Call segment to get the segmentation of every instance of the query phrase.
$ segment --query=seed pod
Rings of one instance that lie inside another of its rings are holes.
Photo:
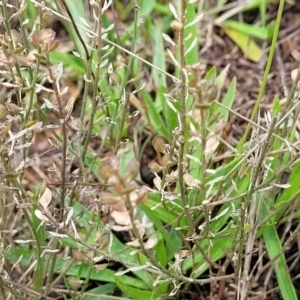
[[[291,51],[293,52],[291,53],[294,58],[298,61],[300,61],[300,53],[296,50],[295,49]]]
[[[213,101],[217,98],[218,94],[218,88],[214,83],[207,91],[207,96],[206,98],[209,103]]]
[[[173,31],[177,32],[182,30],[183,28],[183,24],[178,20],[173,20],[170,25]]]
[[[166,152],[165,146],[166,142],[165,141],[161,136],[157,135],[157,137],[156,135],[152,141],[152,144],[154,148],[157,151],[155,152],[164,153]]]
[[[162,171],[163,169],[164,168],[157,163],[153,161],[151,161],[148,165],[148,166],[150,169],[152,173],[158,173]]]

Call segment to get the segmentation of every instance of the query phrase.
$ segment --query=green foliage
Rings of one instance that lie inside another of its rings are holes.
[[[13,8],[3,0],[1,15],[6,32],[1,39],[1,58],[0,123],[1,164],[0,205],[3,209],[0,216],[0,255],[3,259],[0,289],[2,298],[25,299],[34,295],[42,297],[55,293],[57,285],[65,285],[64,299],[179,299],[180,291],[191,286],[207,284],[214,290],[217,282],[234,283],[238,290],[239,299],[247,299],[253,291],[249,283],[258,242],[266,251],[264,267],[258,264],[253,268],[259,274],[273,267],[281,297],[286,300],[297,299],[293,278],[287,271],[289,267],[286,252],[299,232],[300,207],[297,203],[300,189],[299,176],[300,171],[296,109],[295,102],[300,78],[296,79],[284,105],[279,97],[275,97],[273,107],[265,116],[267,126],[263,128],[255,118],[267,83],[283,9],[281,0],[276,22],[268,21],[267,4],[271,1],[253,1],[223,12],[213,20],[244,52],[245,57],[258,62],[263,51],[253,39],[272,40],[271,49],[260,91],[250,120],[244,118],[249,126],[237,146],[228,137],[226,126],[230,124],[232,115],[241,116],[234,111],[238,83],[236,77],[228,77],[229,65],[222,70],[215,66],[205,67],[199,56],[203,44],[206,11],[198,8],[198,3],[191,1],[179,1],[175,4],[152,0],[131,1],[125,6],[122,1],[99,1],[88,2],[88,10],[83,1],[62,0],[41,5],[35,1],[26,1],[26,9],[19,7],[21,0]],[[259,24],[247,24],[236,20],[235,16],[251,9],[259,9]],[[61,23],[71,46],[64,47],[50,28],[54,20]],[[153,178],[153,186],[143,184],[141,173],[147,164]],[[12,28],[11,13],[22,25],[19,33]],[[218,1],[217,11],[223,11],[227,1]],[[291,233],[288,238],[279,226],[284,224]],[[152,145],[155,161],[147,152]]]

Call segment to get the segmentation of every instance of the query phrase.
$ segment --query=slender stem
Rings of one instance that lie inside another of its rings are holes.
[[[47,68],[52,82],[52,86],[57,100],[59,110],[60,120],[62,124],[62,136],[63,134],[62,143],[62,164],[61,177],[62,183],[61,181],[60,200],[60,209],[59,220],[62,221],[63,219],[64,209],[65,205],[66,185],[67,162],[68,139],[67,134],[67,132],[66,119],[59,88],[58,80],[54,77],[53,73],[50,59],[49,54],[50,53],[46,51],[45,55],[46,59]]]
[[[186,122],[186,110],[187,88],[188,82],[187,73],[185,67],[185,50],[184,33],[184,29],[186,9],[186,4],[187,6],[186,0],[182,0],[181,14],[180,19],[182,26],[181,30],[178,31],[179,39],[178,38],[179,46],[180,65],[181,87],[181,99],[180,122],[180,130],[179,145],[180,143],[179,149],[178,168],[179,180],[179,184],[181,193],[181,197],[183,204],[185,213],[190,229],[193,230],[193,223],[191,215],[189,211],[189,205],[188,205],[186,189],[184,178],[184,158],[185,146],[186,140],[185,142]]]
[[[125,87],[129,77],[130,73],[132,70],[133,63],[135,58],[131,55],[129,61],[126,71],[125,76],[122,82],[120,90],[120,96],[119,98],[124,100],[124,105],[120,124],[115,144],[115,147],[114,152],[117,153],[117,152],[120,147],[120,142],[125,122],[127,112],[129,103],[129,95],[126,94]],[[137,35],[138,26],[137,28],[138,17],[138,11],[139,7],[136,2],[134,9],[133,31],[133,38],[131,44],[131,52],[134,53],[135,51],[135,46]],[[115,121],[117,117],[119,105],[119,102],[117,102],[114,115],[113,117],[113,121]],[[111,132],[113,124],[113,122],[110,127],[109,126]]]
[[[271,67],[275,51],[278,34],[281,22],[282,15],[285,1],[284,0],[280,0],[279,8],[278,9],[277,16],[275,24],[274,32],[271,45],[270,52],[268,56],[267,64],[265,70],[262,83],[260,89],[254,108],[251,115],[250,119],[252,122],[257,114],[263,96],[265,92],[266,85],[268,81],[268,76],[270,72]],[[251,128],[251,125],[252,124],[248,123],[244,134],[238,146],[238,150],[241,151],[243,150],[244,144],[247,139],[248,136]]]
[[[102,10],[101,1],[99,1],[98,9],[97,30],[97,66],[95,72],[94,84],[92,100],[92,104],[87,133],[85,140],[85,141],[82,152],[82,157],[84,158],[86,154],[87,148],[90,141],[91,136],[94,123],[94,118],[96,111],[97,103],[98,105],[101,96],[98,95],[98,88],[100,76],[100,71],[101,71],[100,67],[102,59],[101,50],[102,52]]]

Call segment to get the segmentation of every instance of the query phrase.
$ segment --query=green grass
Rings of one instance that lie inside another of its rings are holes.
[[[1,39],[1,63],[2,81],[0,110],[1,176],[0,255],[3,259],[1,269],[7,276],[0,278],[0,299],[31,299],[38,297],[55,297],[57,288],[65,299],[181,299],[180,292],[201,284],[226,296],[219,283],[224,281],[229,289],[234,284],[237,299],[247,299],[256,291],[253,287],[267,271],[273,273],[273,286],[284,300],[297,299],[297,291],[290,267],[287,249],[293,247],[299,230],[299,151],[295,100],[300,74],[296,78],[284,105],[275,96],[273,106],[266,118],[267,126],[261,127],[258,117],[260,105],[267,85],[282,16],[284,0],[280,2],[276,20],[269,20],[268,1],[252,1],[245,7],[227,8],[225,1],[219,1],[216,7],[204,6],[199,13],[196,3],[181,1],[169,5],[163,1],[132,1],[125,7],[121,1],[113,1],[113,7],[99,6],[100,1],[92,2],[87,9],[83,1],[74,6],[72,1],[49,2],[46,10],[35,1],[26,1],[28,9],[11,8],[5,1],[1,7],[6,33]],[[218,11],[211,22],[220,27],[240,49],[244,58],[258,62],[262,56],[261,41],[270,42],[270,52],[256,103],[242,138],[236,146],[226,139],[225,128],[233,114],[240,116],[234,109],[239,83],[235,77],[228,77],[229,66],[220,71],[216,66],[204,68],[199,54],[205,42],[207,18]],[[151,141],[157,164],[151,166],[155,185],[146,187],[142,182],[140,165],[145,166]],[[65,52],[62,44],[60,49],[50,29],[54,21],[59,19],[73,48]],[[256,8],[259,13],[255,23],[247,24],[239,17]],[[13,13],[21,24],[26,23],[18,34],[12,29],[13,23],[10,17]],[[26,55],[35,49],[35,61]],[[80,92],[73,89],[74,83]]]

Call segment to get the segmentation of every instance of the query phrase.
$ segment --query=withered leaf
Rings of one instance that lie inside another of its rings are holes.
[[[161,153],[165,153],[166,151],[165,147],[166,143],[164,139],[162,139],[164,138],[158,135],[156,135],[152,141],[152,144],[154,148],[156,151],[157,152]]]

